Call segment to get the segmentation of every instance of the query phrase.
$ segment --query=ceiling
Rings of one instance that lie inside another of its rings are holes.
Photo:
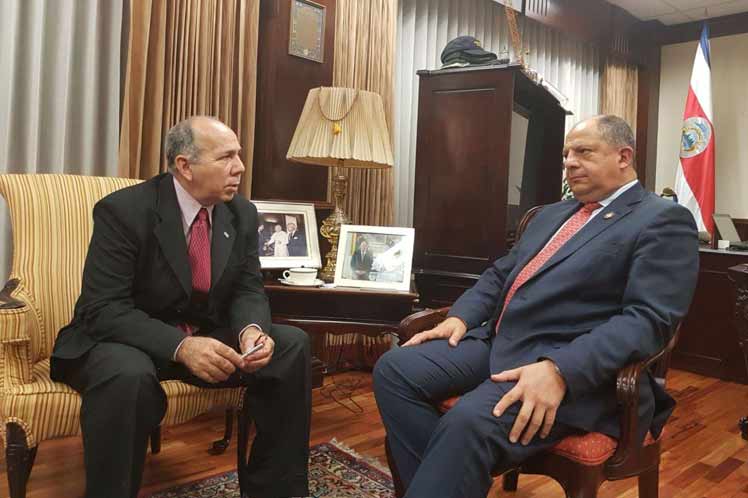
[[[606,0],[610,3],[620,6],[636,17],[643,21],[657,20],[666,25],[678,24],[744,12],[748,12],[748,0]]]

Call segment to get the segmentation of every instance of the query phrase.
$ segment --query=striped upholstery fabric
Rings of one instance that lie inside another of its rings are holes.
[[[5,443],[5,424],[15,421],[25,429],[29,447],[33,447],[43,440],[79,434],[80,397],[66,385],[50,381],[49,358],[57,332],[70,321],[74,305],[80,291],[82,269],[93,226],[92,214],[93,206],[99,199],[116,190],[140,182],[132,179],[93,177],[89,176],[32,174],[28,175],[0,175],[0,193],[8,203],[13,233],[13,252],[10,278],[17,278],[20,282],[13,296],[27,304],[21,309],[0,310],[0,416],[2,423],[1,434]],[[180,423],[217,407],[240,406],[241,389],[202,389],[177,381],[162,382],[169,401],[169,407],[162,423],[168,425]]]

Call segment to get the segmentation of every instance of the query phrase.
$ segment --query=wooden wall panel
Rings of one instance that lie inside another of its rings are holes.
[[[525,0],[525,15],[529,18],[569,35],[585,41],[597,40],[608,36],[614,6],[606,2],[594,0]]]
[[[288,54],[291,0],[261,0],[259,35],[256,126],[252,192],[252,198],[268,200],[275,199],[324,202],[327,196],[328,169],[290,163],[285,157],[308,92],[311,88],[332,85],[336,0],[314,0],[326,8],[324,62],[320,63],[297,57]]]
[[[703,24],[701,21],[668,26],[658,26],[657,33],[657,45],[663,45],[699,40]],[[711,38],[723,36],[726,36],[748,32],[748,12],[714,18],[708,20]]]

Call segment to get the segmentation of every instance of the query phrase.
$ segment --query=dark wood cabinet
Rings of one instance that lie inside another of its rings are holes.
[[[414,204],[414,226],[416,230],[414,269],[418,289],[423,305],[435,307],[451,304],[493,260],[505,254],[512,242],[515,228],[524,211],[535,205],[559,201],[561,186],[561,162],[566,112],[549,92],[529,79],[517,65],[472,67],[418,72],[420,78]]]
[[[376,338],[388,333],[395,334],[401,320],[412,313],[418,299],[417,293],[399,291],[347,288],[343,287],[329,288],[302,287],[281,285],[276,281],[265,281],[265,290],[269,299],[274,322],[295,325],[306,331],[310,336],[312,344],[312,376],[314,388],[321,386],[323,373],[329,368],[335,369],[335,358],[330,358],[331,352],[326,339],[328,334],[338,335],[356,333]]]
[[[720,379],[744,383],[748,383],[748,373],[740,345],[739,334],[735,321],[735,311],[736,299],[735,288],[728,275],[728,269],[736,265],[748,263],[748,252],[743,252],[707,249],[701,249],[699,276],[696,291],[688,313],[683,323],[679,341],[673,353],[672,362],[673,367]]]

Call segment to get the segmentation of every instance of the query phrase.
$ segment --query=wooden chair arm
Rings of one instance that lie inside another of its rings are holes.
[[[680,330],[679,324],[675,333],[661,351],[646,360],[628,365],[619,371],[617,379],[617,399],[622,411],[620,423],[620,437],[616,451],[612,457],[607,461],[606,466],[612,469],[623,468],[630,464],[629,460],[636,454],[635,450],[638,446],[637,436],[639,393],[639,380],[642,374],[657,362],[666,358],[670,355],[677,342]]]
[[[401,345],[417,333],[432,328],[445,319],[449,311],[450,307],[445,307],[437,309],[427,309],[410,315],[406,317],[400,322],[397,333]]]

